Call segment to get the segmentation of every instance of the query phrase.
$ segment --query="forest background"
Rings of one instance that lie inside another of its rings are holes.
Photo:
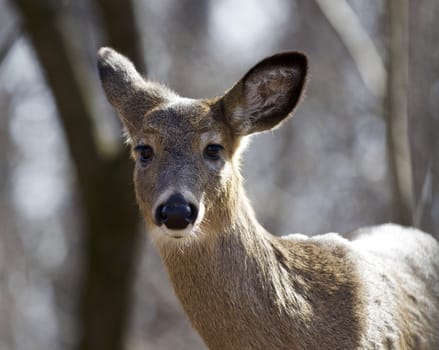
[[[242,164],[246,187],[261,222],[269,230],[280,234],[298,232],[310,235],[332,231],[347,233],[358,227],[391,221],[417,226],[439,237],[439,2],[435,0],[237,0],[76,0],[0,0],[0,350],[80,350],[205,349],[200,339],[191,328],[175,298],[165,272],[141,222],[133,197],[130,161],[115,114],[103,96],[96,70],[96,50],[101,46],[112,46],[132,59],[141,72],[188,97],[208,97],[219,95],[261,58],[283,50],[299,50],[309,55],[311,75],[306,97],[294,117],[279,130],[254,137]]]

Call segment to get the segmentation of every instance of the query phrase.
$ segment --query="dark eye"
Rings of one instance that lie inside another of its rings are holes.
[[[137,154],[138,153],[141,164],[144,165],[148,164],[152,159],[154,155],[154,152],[151,146],[145,145],[139,145],[134,148],[134,150]]]
[[[218,144],[211,144],[207,145],[204,151],[204,155],[206,159],[216,161],[220,159],[220,152],[224,149],[223,146],[222,146]]]

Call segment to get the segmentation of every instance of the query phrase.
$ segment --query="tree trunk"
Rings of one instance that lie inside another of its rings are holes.
[[[435,0],[427,0],[422,2],[410,1],[410,59],[409,111],[410,139],[413,152],[414,188],[416,203],[416,225],[426,231],[434,234],[439,238],[439,107],[439,37],[438,33],[439,21],[439,2]]]
[[[82,205],[85,253],[82,277],[79,319],[80,342],[79,349],[86,350],[119,350],[123,348],[123,338],[127,320],[134,267],[137,253],[136,248],[139,238],[137,227],[138,217],[134,197],[127,185],[131,183],[132,172],[127,152],[121,152],[110,159],[99,154],[93,132],[92,115],[78,77],[75,73],[72,57],[68,44],[60,26],[59,2],[26,0],[15,0],[23,18],[24,23],[48,83],[51,88],[68,143],[70,153],[76,169],[78,189]],[[123,28],[125,23],[118,23]]]
[[[393,215],[392,220],[397,223],[405,225],[412,225],[413,221],[413,196],[412,169],[410,147],[408,135],[408,106],[407,98],[408,76],[408,22],[409,18],[408,5],[408,0],[388,0],[388,11],[390,19],[389,46],[387,92],[387,139],[389,168],[392,186]]]
[[[146,74],[146,68],[144,60],[142,47],[139,40],[134,13],[134,3],[130,0],[125,1],[121,0],[94,0],[95,4],[100,8],[105,31],[107,35],[107,44],[128,57],[132,60],[137,69]]]

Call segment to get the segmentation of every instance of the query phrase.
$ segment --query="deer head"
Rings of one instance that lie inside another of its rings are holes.
[[[302,53],[288,52],[268,57],[253,67],[228,91],[221,97],[210,99],[191,99],[182,97],[162,85],[144,79],[128,59],[109,48],[101,48],[98,54],[98,66],[101,80],[106,94],[111,104],[117,109],[121,120],[126,129],[135,164],[134,179],[137,201],[150,233],[156,241],[185,241],[206,235],[230,221],[240,211],[237,207],[240,193],[239,158],[242,140],[252,134],[275,128],[290,116],[302,96],[307,74],[307,59]]]

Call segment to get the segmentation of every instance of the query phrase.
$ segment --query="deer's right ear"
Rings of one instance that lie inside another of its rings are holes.
[[[251,69],[225,95],[222,100],[226,120],[231,126],[235,134],[242,136],[271,129],[277,126],[291,114],[298,103],[303,93],[307,75],[308,66],[306,56],[297,52],[285,52],[266,58]]]
[[[106,95],[109,101],[118,112],[123,123],[129,132],[138,128],[146,112],[155,107],[164,101],[168,92],[167,89],[156,83],[145,80],[137,71],[131,61],[111,48],[103,47],[98,51],[97,60],[100,79]]]

